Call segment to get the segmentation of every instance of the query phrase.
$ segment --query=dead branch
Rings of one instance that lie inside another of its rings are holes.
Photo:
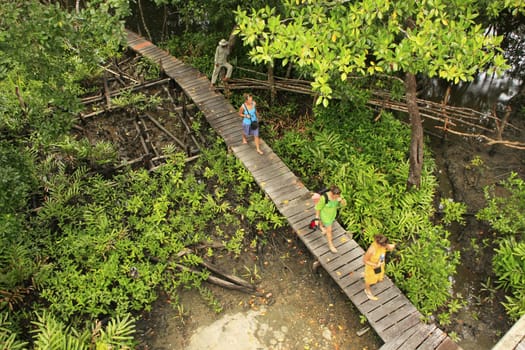
[[[152,168],[153,164],[151,160],[152,156],[146,144],[146,142],[142,134],[142,131],[137,121],[134,121],[134,125],[140,139],[145,154],[143,158],[147,164],[148,169]]]
[[[233,275],[227,274],[225,272],[221,271],[215,266],[210,263],[203,261],[201,264],[209,270],[232,282],[245,287],[251,289],[255,290],[256,288],[254,285],[238,277]]]
[[[448,129],[447,132],[457,135],[471,138],[474,137],[484,139],[488,145],[495,145],[497,144],[506,146],[510,148],[520,149],[521,150],[525,150],[525,144],[520,142],[516,142],[503,140],[497,140],[487,137],[486,135],[478,134],[465,133],[450,129]],[[436,126],[436,128],[440,129],[444,129],[442,127]]]
[[[186,150],[187,146],[180,140],[176,137],[169,131],[162,126],[157,120],[148,114],[145,114],[146,117],[151,121],[161,130],[167,135],[171,137],[183,150]]]
[[[115,78],[119,79],[119,82],[124,85],[124,83],[120,78],[120,77],[124,77],[132,82],[136,84],[140,84],[141,83],[137,80],[126,74],[122,72],[119,73],[112,70],[107,67],[103,66],[100,66],[101,68],[110,73],[114,75],[112,76],[115,76]]]
[[[194,136],[192,130],[186,121],[181,114],[182,113],[175,113],[179,118],[179,119],[184,126],[187,132],[190,136],[194,143],[197,148],[201,151],[201,147],[199,143]],[[164,87],[165,92],[167,93],[171,100],[173,104],[176,104],[174,99],[172,95],[171,95],[166,87]],[[187,106],[183,106],[178,108],[179,110],[187,108]]]
[[[164,84],[168,83],[169,78],[162,78],[164,79],[152,80],[148,81],[138,85],[134,85],[125,87],[118,90],[113,91],[110,93],[110,97],[114,97],[131,91],[132,92],[142,89],[149,88],[157,85]],[[106,97],[100,95],[96,95],[87,97],[81,99],[81,102],[86,105],[93,103],[99,102]]]
[[[207,281],[211,283],[228,289],[240,291],[245,293],[252,294],[258,296],[264,296],[264,294],[256,291],[256,288],[250,287],[250,288],[240,285],[234,283],[229,281],[223,280],[215,276],[209,275]],[[200,273],[200,271],[178,264],[174,264],[178,269],[182,271],[189,271],[193,273]]]

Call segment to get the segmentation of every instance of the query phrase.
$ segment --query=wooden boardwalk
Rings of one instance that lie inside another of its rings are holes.
[[[520,318],[506,334],[500,340],[491,350],[525,350],[525,315]]]
[[[339,253],[333,254],[328,248],[325,237],[318,231],[313,232],[307,227],[315,213],[310,192],[273,151],[261,139],[261,145],[264,155],[258,155],[252,142],[247,145],[242,144],[241,134],[242,130],[241,120],[236,109],[220,94],[210,88],[210,80],[191,66],[187,65],[133,32],[127,31],[128,46],[136,52],[158,63],[169,77],[175,80],[184,92],[198,107],[213,128],[225,141],[227,145],[251,173],[260,187],[273,201],[307,248],[318,260],[321,265],[340,287],[361,313],[365,316],[372,327],[385,343],[380,350],[401,349],[428,349],[451,350],[460,348],[446,334],[434,325],[421,322],[422,316],[387,276],[384,281],[372,287],[373,292],[379,297],[379,301],[369,301],[363,291],[364,282],[361,276],[364,271],[363,257],[364,251],[342,228],[339,224],[335,223],[333,233],[333,241]]]

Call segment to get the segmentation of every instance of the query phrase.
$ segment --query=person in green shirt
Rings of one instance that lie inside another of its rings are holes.
[[[332,240],[332,225],[336,218],[338,209],[339,208],[346,206],[346,200],[341,195],[341,191],[338,186],[332,185],[326,195],[321,197],[315,207],[316,213],[316,220],[323,234],[326,234],[329,248],[332,253],[337,253],[337,250],[334,246]]]

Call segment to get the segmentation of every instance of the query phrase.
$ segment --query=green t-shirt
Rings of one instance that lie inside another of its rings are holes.
[[[342,206],[340,201],[328,199],[328,203],[325,203],[325,197],[323,194],[314,209],[320,211],[319,217],[322,223],[326,226],[330,225],[335,221],[337,214],[337,210]],[[330,194],[327,194],[327,198],[330,198]],[[342,199],[344,197],[339,197]]]

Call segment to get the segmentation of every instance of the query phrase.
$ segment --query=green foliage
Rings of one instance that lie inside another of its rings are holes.
[[[169,5],[170,13],[178,16],[176,20],[181,28],[183,32],[189,32],[193,29],[208,34],[213,34],[214,30],[224,31],[229,33],[236,23],[231,11],[237,6],[245,7],[252,6],[258,7],[263,6],[268,3],[276,6],[281,1],[271,0],[193,0],[189,1],[185,0],[153,0],[157,6],[165,5]]]
[[[9,320],[9,316],[8,313],[0,313],[0,350],[18,350],[27,349],[27,342],[24,342],[17,339],[17,334],[12,331],[11,328],[12,324]]]
[[[507,66],[499,46],[502,40],[501,36],[487,36],[484,27],[474,21],[487,7],[475,2],[442,1],[438,6],[432,1],[421,1],[417,2],[364,0],[351,2],[315,1],[302,1],[300,7],[295,0],[283,1],[282,8],[252,6],[251,11],[239,7],[235,13],[238,26],[237,30],[245,45],[251,47],[250,56],[254,63],[287,64],[291,62],[300,67],[308,67],[314,80],[311,87],[320,94],[317,103],[327,107],[337,81],[346,82],[351,74],[366,76],[401,73],[424,74],[430,77],[439,77],[456,83],[471,80],[479,70],[487,67],[501,73]],[[508,2],[504,6],[501,1],[491,7],[494,12],[505,7],[523,9],[522,5]]]
[[[0,144],[0,215],[13,214],[23,208],[26,204],[29,196],[33,188],[36,184],[36,177],[32,158],[22,149],[3,141]]]
[[[380,120],[374,121],[371,113],[345,100],[316,110],[315,122],[303,132],[292,131],[286,134],[272,146],[296,174],[301,174],[306,184],[316,189],[326,187],[333,182],[339,186],[348,203],[340,212],[340,222],[365,247],[371,242],[375,234],[384,233],[398,246],[386,271],[422,313],[427,315],[450,304],[451,276],[455,275],[456,267],[459,262],[459,253],[452,253],[447,231],[442,226],[434,226],[430,220],[434,212],[433,197],[437,182],[432,173],[433,165],[430,157],[426,157],[420,190],[406,192],[405,183],[409,168],[404,150],[408,148],[410,132],[388,113],[382,113]],[[459,214],[461,208],[454,207]]]
[[[93,75],[99,68],[99,64],[109,57],[114,56],[119,52],[124,39],[122,20],[129,12],[128,0],[86,1],[78,12],[70,12],[57,2],[52,5],[33,0],[3,2],[0,8],[1,24],[0,46],[2,53],[2,66],[7,68],[0,71],[0,132],[12,132],[11,136],[35,133],[40,137],[50,140],[68,130],[72,122],[72,118],[79,110],[78,96],[82,94],[81,80]]]
[[[135,322],[128,314],[122,318],[110,319],[107,325],[103,328],[98,320],[93,326],[91,332],[87,330],[80,332],[69,326],[65,325],[50,314],[45,312],[36,313],[36,320],[32,322],[35,327],[33,333],[34,349],[41,349],[83,350],[93,349],[93,345],[96,349],[110,349],[114,348],[123,349],[131,349],[134,344],[133,335],[135,332]]]
[[[285,219],[278,213],[274,204],[269,198],[264,196],[258,192],[250,193],[249,204],[248,208],[238,207],[237,212],[241,213],[246,218],[250,224],[255,225],[257,231],[266,232],[271,228],[276,229],[285,225]]]
[[[37,183],[36,172],[33,161],[33,157],[21,147],[10,144],[1,140],[0,145],[0,290],[5,291],[4,298],[0,298],[0,311],[5,307],[12,308],[23,300],[25,294],[27,281],[36,270],[36,265],[33,259],[34,252],[31,248],[31,242],[27,240],[25,236],[27,229],[24,223],[26,219],[26,209],[29,199]]]
[[[141,57],[135,67],[136,71],[136,74],[146,81],[160,78],[160,65],[146,57]]]
[[[507,292],[506,300],[503,304],[508,314],[512,319],[516,320],[525,314],[525,243],[516,241],[513,236],[500,240],[499,247],[495,250],[496,254],[493,258],[493,269],[498,279],[497,284]]]
[[[440,208],[444,208],[443,209],[444,216],[442,220],[444,224],[450,224],[453,222],[457,222],[462,225],[465,225],[466,221],[465,220],[464,215],[467,209],[466,204],[459,202],[455,202],[450,198],[441,198],[440,203]]]
[[[503,304],[510,318],[516,319],[525,314],[525,264],[525,244],[523,240],[525,236],[525,218],[523,214],[525,210],[525,182],[514,172],[508,178],[500,182],[502,189],[495,186],[488,186],[484,188],[484,194],[488,205],[476,214],[477,219],[488,221],[495,230],[504,235],[499,242],[499,247],[495,249],[495,254],[493,258],[493,269],[497,277],[496,284],[507,292],[506,300]]]
[[[120,107],[131,107],[135,108],[140,111],[153,110],[162,102],[160,97],[156,96],[147,96],[140,92],[127,91],[117,97],[112,98],[112,102],[115,106]]]
[[[450,302],[450,290],[452,286],[449,277],[455,274],[456,267],[460,259],[460,252],[450,252],[450,242],[448,238],[449,234],[439,226],[432,227],[429,225],[425,230],[420,232],[417,240],[407,245],[402,244],[399,248],[400,259],[390,263],[387,269],[396,282],[397,286],[406,292],[408,297],[424,315],[428,315]]]
[[[19,307],[27,294],[37,292],[40,304],[44,304],[55,322],[46,320],[46,331],[39,333],[39,341],[74,344],[78,334],[62,336],[70,331],[62,328],[62,322],[74,326],[81,326],[86,319],[98,317],[122,317],[132,311],[148,310],[159,289],[166,290],[176,302],[178,288],[197,288],[215,311],[220,311],[220,303],[202,285],[209,273],[196,268],[203,259],[191,248],[217,240],[223,242],[226,250],[237,256],[254,238],[256,233],[247,227],[253,227],[258,234],[283,225],[284,221],[271,201],[257,192],[253,178],[233,155],[227,154],[222,143],[218,142],[207,149],[195,164],[185,163],[185,155],[172,153],[167,163],[153,171],[125,169],[121,172],[103,176],[95,172],[98,165],[115,162],[115,152],[111,149],[69,138],[65,138],[49,147],[50,153],[39,166],[40,179],[46,192],[42,207],[27,225],[24,239],[14,240],[1,247],[0,267],[2,272],[0,286],[8,297],[2,299],[1,309]],[[206,254],[213,256],[216,248],[209,247]],[[13,222],[13,230],[21,226]],[[172,147],[166,147],[164,151],[169,153]]]
[[[493,228],[501,233],[508,235],[513,235],[517,237],[525,238],[525,216],[522,214],[525,213],[525,183],[516,173],[512,173],[508,178],[500,182],[504,190],[504,193],[496,193],[496,186],[488,186],[484,188],[484,192],[485,198],[488,202],[487,206],[479,211],[476,215],[477,219],[488,221]]]
[[[196,33],[187,33],[171,37],[164,45],[170,53],[196,68],[201,72],[206,73],[210,78],[212,73],[215,50],[218,42],[221,38],[216,35],[212,35],[202,32]]]

